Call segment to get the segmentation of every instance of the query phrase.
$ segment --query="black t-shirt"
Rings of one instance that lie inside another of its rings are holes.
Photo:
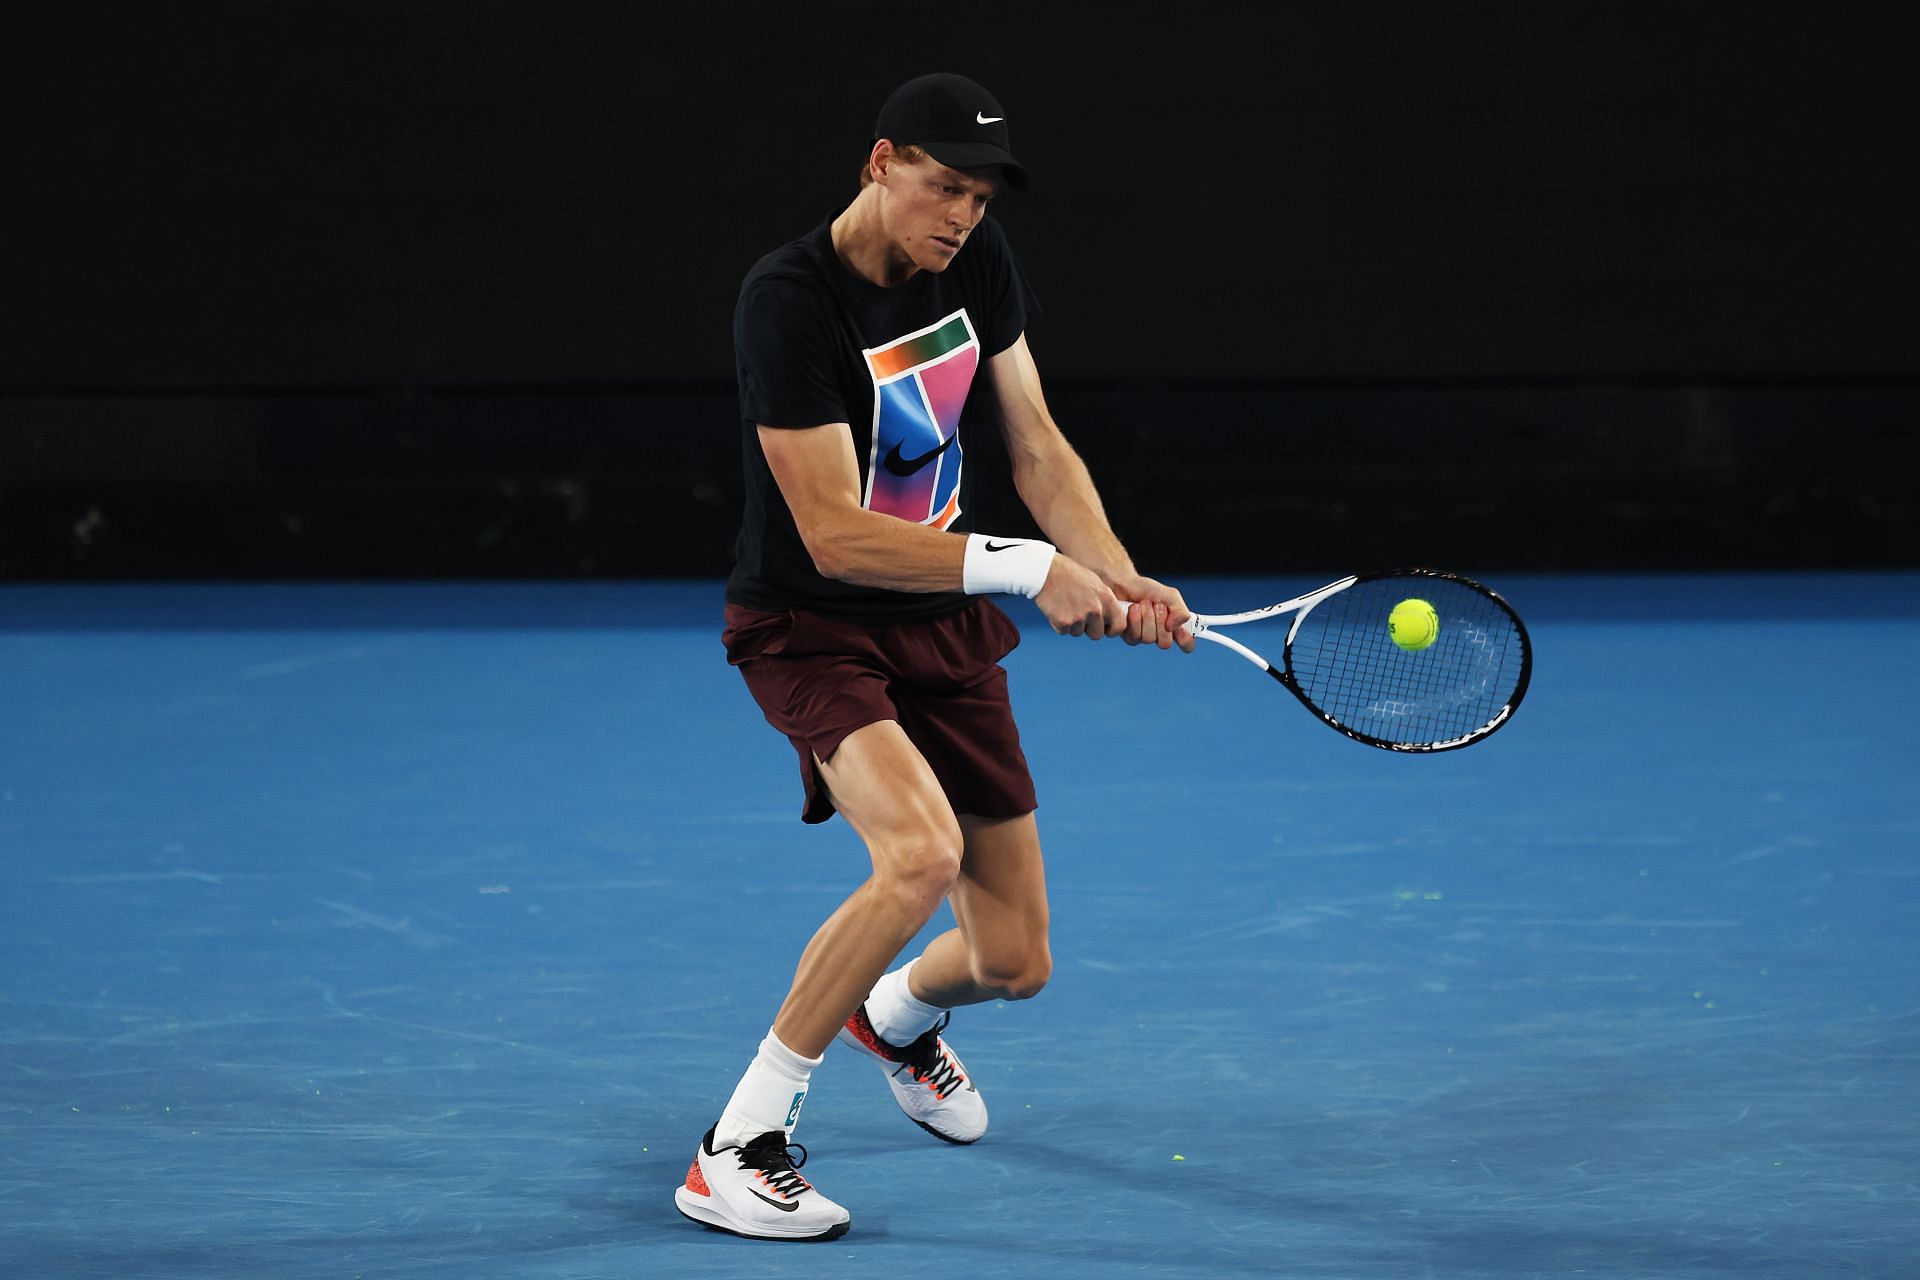
[[[1039,308],[999,226],[986,217],[943,272],[918,271],[899,287],[879,287],[853,273],[839,259],[831,243],[830,221],[761,259],[744,279],[734,315],[734,336],[741,403],[746,491],[744,516],[725,598],[747,608],[772,611],[800,609],[867,623],[914,621],[952,613],[966,602],[964,594],[901,592],[829,580],[816,571],[760,446],[756,427],[801,429],[848,422],[861,471],[861,501],[867,509],[958,533],[971,532],[972,490],[959,433],[962,409],[985,360],[1013,345]]]

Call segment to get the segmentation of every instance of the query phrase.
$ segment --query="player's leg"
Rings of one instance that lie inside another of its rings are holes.
[[[851,1217],[800,1177],[785,1152],[820,1055],[894,957],[934,913],[960,871],[963,847],[959,826],[926,762],[894,721],[877,721],[849,734],[817,769],[836,805],[868,846],[873,873],[815,933],[802,955],[787,999],[717,1124],[707,1133],[675,1201],[686,1216],[734,1233],[766,1238],[830,1239],[846,1232]]]
[[[949,895],[958,927],[939,936],[927,948],[908,974],[908,992],[917,1002],[949,1009],[990,1000],[1024,1000],[1037,994],[1050,978],[1049,913],[1043,859],[1033,813],[1007,819],[960,817],[964,840],[963,867]]]
[[[999,660],[1017,644],[1018,631],[990,601],[977,604],[945,621],[912,665],[914,679],[891,689],[903,729],[924,755],[961,820],[964,860],[950,896],[960,928],[941,936],[921,958],[881,978],[840,1038],[880,1060],[898,1102],[908,1117],[947,1141],[966,1144],[985,1134],[987,1111],[964,1067],[940,1035],[952,1006],[1033,994],[1048,978],[1047,899],[1033,812],[1037,803]]]
[[[830,760],[818,764],[835,806],[867,846],[873,869],[867,881],[820,927],[803,954],[789,994],[774,1023],[774,1032],[800,1052],[819,1055],[900,951],[930,919],[961,873],[964,851],[962,830],[925,759],[894,720],[871,724],[845,739]]]
[[[880,1061],[898,1103],[909,1118],[935,1136],[960,1145],[983,1137],[988,1121],[986,1105],[962,1061],[942,1036],[950,1008],[992,999],[1024,999],[1037,993],[1049,977],[1048,912],[1044,873],[1035,823],[1030,813],[1011,819],[960,818],[965,841],[962,868],[948,896],[960,927],[942,934],[915,961],[880,978],[840,1037]]]

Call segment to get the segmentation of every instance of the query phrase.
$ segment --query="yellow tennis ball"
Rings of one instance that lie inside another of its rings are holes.
[[[1425,649],[1434,643],[1439,631],[1439,618],[1431,603],[1421,598],[1409,598],[1398,603],[1389,614],[1388,629],[1393,642],[1402,649],[1411,652]]]

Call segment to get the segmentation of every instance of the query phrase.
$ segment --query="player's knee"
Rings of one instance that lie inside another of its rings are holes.
[[[1051,975],[1051,958],[1043,957],[1037,964],[1031,965],[1004,983],[1005,999],[1018,1001],[1034,998],[1047,984]]]
[[[1038,994],[1050,980],[1052,965],[1050,951],[1043,944],[1022,955],[976,959],[974,978],[977,984],[994,992],[999,1000],[1029,1000]]]
[[[957,829],[949,833],[933,825],[889,840],[885,847],[875,849],[876,879],[880,888],[904,905],[909,912],[923,919],[930,918],[951,889],[960,872],[963,842]]]

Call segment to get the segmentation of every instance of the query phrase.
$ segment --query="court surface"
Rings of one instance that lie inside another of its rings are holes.
[[[846,826],[802,829],[792,759],[721,658],[714,584],[0,587],[0,1265],[5,1277],[670,1277],[807,1276],[1912,1277],[1920,1271],[1920,800],[1916,796],[1920,575],[1497,580],[1534,629],[1535,683],[1513,724],[1474,749],[1401,758],[1338,738],[1241,660],[1214,648],[1184,657],[1051,637],[1026,601],[1009,604],[1028,639],[1007,662],[1039,788],[1055,918],[1055,981],[1037,1002],[961,1011],[949,1036],[986,1091],[993,1129],[975,1148],[939,1145],[900,1116],[872,1064],[833,1050],[800,1124],[812,1178],[854,1212],[853,1234],[829,1245],[762,1245],[702,1231],[672,1210],[671,1190],[770,1020],[804,940],[865,871]],[[1187,582],[1197,608],[1251,608],[1320,582]]]

